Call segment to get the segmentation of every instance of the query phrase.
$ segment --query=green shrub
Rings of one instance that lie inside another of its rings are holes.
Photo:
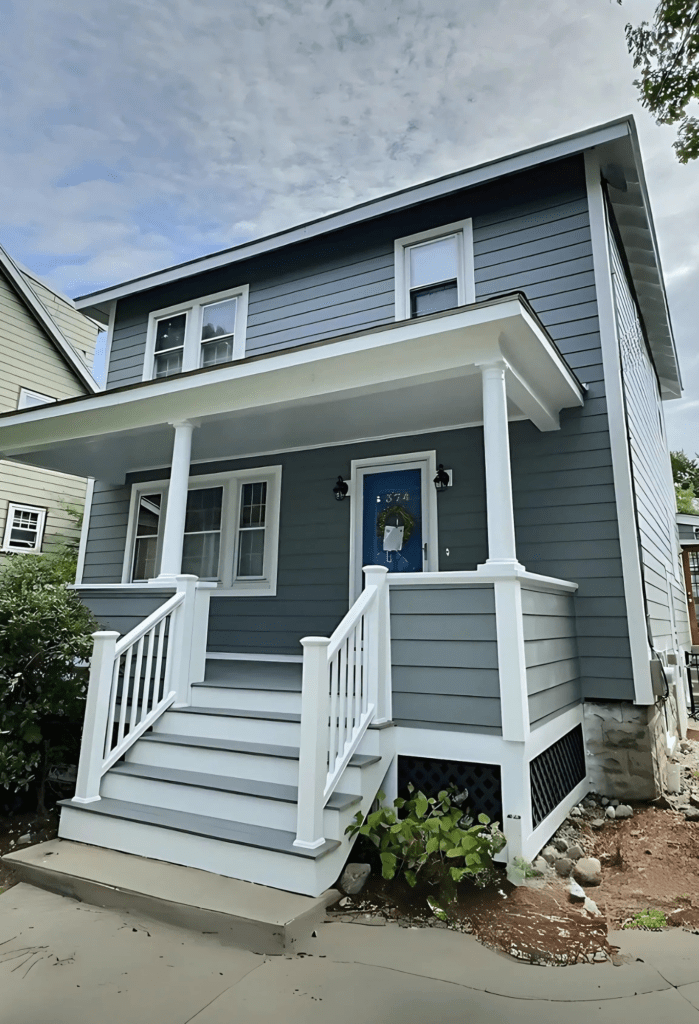
[[[14,555],[8,558],[0,576],[0,786],[13,794],[35,786],[37,794],[37,811],[45,812],[45,783],[50,765],[66,760],[77,763],[88,675],[87,663],[92,649],[91,633],[99,628],[91,613],[67,586],[75,577],[75,556],[64,549],[53,555]]]
[[[648,908],[647,910],[637,913],[629,920],[622,925],[623,929],[659,930],[667,926],[667,920],[663,910],[652,908]]]
[[[420,877],[437,888],[448,903],[455,899],[457,883],[468,877],[478,884],[486,884],[493,867],[492,856],[504,847],[505,839],[498,827],[484,814],[479,815],[477,824],[461,805],[463,801],[455,787],[440,792],[437,798],[428,798],[409,784],[410,798],[397,798],[393,805],[402,813],[400,819],[393,810],[383,806],[371,813],[363,820],[360,812],[346,830],[349,834],[362,836],[373,845],[380,859],[383,878],[390,879],[402,874],[409,886],[414,887]],[[434,912],[444,910],[433,900],[427,899]],[[385,800],[385,794],[378,793],[379,802]]]

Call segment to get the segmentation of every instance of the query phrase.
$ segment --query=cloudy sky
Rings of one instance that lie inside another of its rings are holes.
[[[0,241],[18,259],[72,296],[300,222],[387,192],[634,112],[637,117],[686,389],[684,400],[666,406],[672,446],[699,451],[699,358],[694,327],[699,307],[699,165],[679,166],[672,151],[673,129],[657,127],[637,103],[631,61],[625,49],[624,23],[650,17],[655,3],[643,0],[527,0],[103,0],[0,0]]]

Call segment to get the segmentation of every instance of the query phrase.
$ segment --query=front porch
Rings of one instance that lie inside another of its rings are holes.
[[[528,571],[518,562],[508,424],[529,420],[540,432],[557,430],[560,411],[582,405],[582,388],[522,299],[506,298],[287,353],[106,393],[89,400],[16,415],[0,424],[2,453],[53,468],[79,465],[98,479],[104,517],[86,516],[81,595],[108,629],[96,637],[76,797],[63,808],[61,836],[316,895],[333,882],[350,848],[343,830],[357,811],[367,812],[379,788],[394,796],[403,758],[490,766],[497,773],[508,857],[533,855],[586,789],[573,598],[576,584]],[[371,564],[362,537],[376,532],[365,484],[367,475],[405,470],[418,474],[417,522],[421,533],[412,565]],[[255,572],[241,571],[242,531],[265,527],[264,543],[248,549]],[[192,530],[192,490],[218,493],[199,517],[210,526]],[[451,487],[438,495],[432,480],[439,463],[451,472]],[[331,490],[338,475],[349,483],[348,499],[337,503]],[[244,488],[265,482],[253,514]],[[188,575],[197,556],[209,571]],[[149,580],[137,579],[143,565],[155,569]]]

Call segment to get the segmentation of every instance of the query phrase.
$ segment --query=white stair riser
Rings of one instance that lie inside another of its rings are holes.
[[[232,687],[197,685],[192,687],[192,703],[198,706],[205,707],[252,710],[253,711],[273,711],[297,714],[301,713],[301,692],[273,690],[233,688]]]
[[[248,742],[273,744],[291,746],[298,746],[300,735],[300,724],[296,722],[275,721],[262,718],[234,718],[226,716],[191,714],[183,710],[174,712],[167,712],[155,723],[154,732],[194,736],[217,739],[242,740]]]
[[[245,753],[155,742],[144,739],[139,741],[126,753],[126,760],[133,763],[153,765],[254,780],[275,782],[297,786],[298,782],[298,760]],[[362,792],[362,775],[367,770],[349,766],[342,778],[342,791],[358,794]]]
[[[209,816],[217,818],[292,832],[297,828],[297,805],[293,803],[166,782],[111,773],[107,773],[102,783],[100,795],[130,802]],[[352,816],[349,809],[343,812],[327,808],[324,814],[325,837],[331,839],[340,839]]]
[[[250,847],[159,827],[96,814],[70,807],[63,807],[58,835],[62,838],[210,871],[214,873],[302,894],[317,896],[327,889],[339,874],[349,851],[349,843],[345,840],[336,850],[317,861],[261,848]]]

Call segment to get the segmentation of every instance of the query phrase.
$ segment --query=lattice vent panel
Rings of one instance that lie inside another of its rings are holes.
[[[502,824],[502,800],[500,766],[405,756],[398,756],[398,791],[400,796],[408,797],[407,785],[411,781],[416,789],[421,791],[428,797],[436,797],[439,792],[452,784],[456,785],[460,791],[467,788],[469,796],[465,803],[476,816],[483,812],[492,820]]]
[[[560,739],[530,762],[530,772],[533,824],[534,829],[585,777],[586,772],[582,727],[579,725]]]

